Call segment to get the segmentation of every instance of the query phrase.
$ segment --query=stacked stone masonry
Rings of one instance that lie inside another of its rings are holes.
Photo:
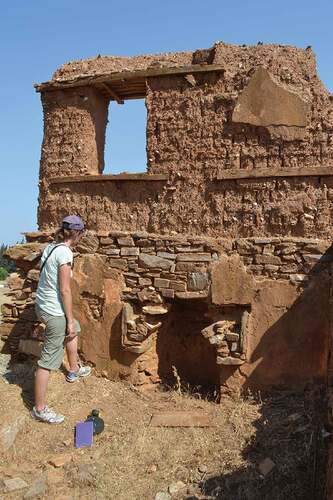
[[[77,247],[78,275],[82,271],[87,278],[87,285],[79,284],[76,293],[77,311],[85,310],[88,330],[96,329],[96,325],[105,330],[110,326],[105,312],[108,298],[103,287],[95,290],[96,282],[102,281],[98,269],[102,265],[104,276],[109,279],[113,290],[119,285],[119,322],[112,325],[110,336],[118,338],[117,349],[134,357],[119,364],[130,364],[130,378],[136,383],[149,383],[161,380],[158,374],[158,361],[155,354],[153,371],[146,368],[152,364],[152,352],[156,350],[156,343],[169,323],[175,303],[193,304],[193,315],[196,315],[197,304],[205,304],[206,322],[200,332],[204,341],[210,343],[222,380],[226,369],[253,362],[253,349],[249,336],[253,335],[251,322],[261,321],[261,304],[268,290],[268,298],[264,310],[284,313],[309,288],[315,288],[318,280],[322,283],[319,294],[325,293],[332,259],[330,242],[322,240],[266,238],[255,238],[230,240],[220,239],[158,235],[139,232],[133,233],[112,231],[101,233],[87,232]],[[36,351],[26,339],[42,340],[43,326],[37,322],[34,311],[34,299],[39,276],[39,263],[41,251],[52,238],[51,233],[26,233],[27,243],[8,250],[8,256],[16,262],[18,269],[10,278],[8,300],[2,307],[3,320],[1,334],[11,352],[19,350],[32,353]],[[83,335],[82,350],[87,359],[95,364],[98,372],[105,371],[93,339],[88,339],[85,347],[85,336],[93,335],[87,330]],[[312,360],[311,375],[320,377],[323,367]],[[267,377],[267,384],[280,382],[281,374]],[[319,347],[326,344],[325,337],[315,340]],[[256,296],[263,293],[256,313]],[[260,374],[257,384],[265,386],[265,381]],[[278,287],[277,297],[272,299],[274,286]],[[119,376],[119,366],[110,376]],[[317,350],[313,353],[310,345],[311,356],[318,356]],[[316,314],[323,318],[319,309]],[[310,342],[306,337],[301,342]],[[323,351],[319,357],[327,356]]]

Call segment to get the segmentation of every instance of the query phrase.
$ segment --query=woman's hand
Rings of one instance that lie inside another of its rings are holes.
[[[67,339],[68,341],[70,337],[71,338],[75,337],[77,333],[76,331],[75,322],[74,320],[71,320],[67,322],[67,325],[66,332]]]

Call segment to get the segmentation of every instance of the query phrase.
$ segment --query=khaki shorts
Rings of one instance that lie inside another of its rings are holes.
[[[38,364],[39,366],[48,370],[58,370],[62,364],[64,353],[64,349],[66,334],[66,327],[67,323],[65,315],[61,316],[53,316],[43,311],[36,305],[36,313],[39,320],[46,326],[41,354]],[[81,330],[79,322],[75,320],[76,332],[78,335]]]

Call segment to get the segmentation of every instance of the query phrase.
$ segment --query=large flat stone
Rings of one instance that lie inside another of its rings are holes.
[[[210,427],[214,425],[213,419],[211,415],[196,411],[162,411],[157,413],[153,414],[152,418],[150,422],[150,426],[157,427]]]
[[[153,255],[147,254],[140,254],[139,256],[138,263],[140,267],[147,268],[168,270],[170,269],[172,265],[172,261]]]
[[[231,255],[230,257],[225,256],[221,256],[220,260],[213,264],[211,272],[211,278],[212,282],[211,286],[212,294],[212,300],[213,304],[221,305],[224,304],[250,304],[254,296],[256,287],[255,282],[252,276],[246,272],[246,270],[239,256],[235,255]]]
[[[280,84],[275,81],[270,73],[264,67],[259,67],[255,71],[246,87],[238,98],[232,117],[232,122],[245,123],[258,126],[274,126],[305,127],[307,124],[307,115],[309,108],[309,104],[296,94],[286,89]]]

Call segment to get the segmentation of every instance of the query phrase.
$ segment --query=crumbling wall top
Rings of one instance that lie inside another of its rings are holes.
[[[47,86],[56,83],[64,83],[83,78],[91,78],[109,75],[113,73],[142,71],[159,68],[163,69],[184,66],[212,64],[223,65],[228,74],[243,75],[260,65],[270,69],[271,73],[279,77],[289,86],[295,85],[295,90],[299,92],[309,87],[309,82],[320,86],[319,92],[325,88],[317,76],[315,55],[310,47],[303,49],[292,46],[275,44],[239,45],[227,44],[223,42],[216,42],[211,48],[182,52],[141,55],[131,57],[117,56],[101,56],[75,61],[71,61],[63,65],[55,71],[51,81],[36,86],[37,90],[47,90]]]

